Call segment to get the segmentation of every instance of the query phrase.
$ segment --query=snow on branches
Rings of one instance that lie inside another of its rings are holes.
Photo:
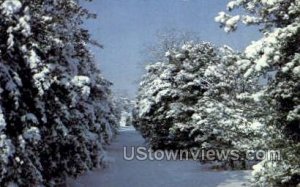
[[[95,65],[87,44],[90,40],[89,33],[81,27],[84,18],[91,14],[73,0],[56,1],[52,0],[38,1],[0,0],[0,13],[1,19],[0,30],[2,34],[0,38],[0,163],[1,170],[0,177],[0,186],[8,186],[14,184],[20,186],[54,186],[64,182],[66,176],[77,176],[85,171],[100,166],[105,155],[104,145],[110,142],[116,130],[118,122],[111,96],[110,89],[111,83],[105,80]]]
[[[256,101],[261,102],[267,101],[269,107],[272,112],[268,115],[269,120],[264,123],[264,126],[275,129],[276,136],[272,135],[264,139],[268,149],[280,149],[283,156],[283,161],[273,162],[265,160],[255,167],[253,185],[262,186],[266,185],[271,186],[295,186],[300,184],[299,144],[300,136],[300,112],[299,108],[300,104],[299,60],[300,48],[299,44],[300,28],[300,0],[233,0],[228,3],[227,9],[231,12],[236,9],[242,8],[245,15],[230,15],[224,12],[220,12],[216,19],[226,31],[234,31],[237,27],[238,21],[242,21],[246,25],[258,25],[262,27],[263,37],[259,40],[254,42],[247,47],[245,51],[244,57],[239,63],[240,69],[244,69],[244,78],[264,76],[270,74],[274,74],[266,84],[265,91],[260,92],[262,96]],[[239,20],[231,23],[230,20],[239,17]]]
[[[213,46],[209,43],[203,43],[197,44],[189,42],[178,49],[170,50],[165,53],[169,60],[164,62],[158,62],[147,67],[147,73],[141,82],[137,104],[136,125],[144,137],[148,139],[153,148],[168,148],[172,149],[194,147],[205,148],[209,145],[213,148],[234,148],[245,149],[251,147],[251,145],[259,146],[261,143],[258,137],[262,136],[263,129],[259,123],[259,117],[255,117],[257,113],[252,113],[250,109],[256,108],[257,112],[261,109],[261,105],[251,104],[250,99],[240,97],[240,95],[248,91],[248,95],[256,90],[255,81],[249,84],[240,74],[237,61],[241,60],[240,56],[227,46],[219,49]],[[250,135],[256,143],[251,144],[249,140]]]

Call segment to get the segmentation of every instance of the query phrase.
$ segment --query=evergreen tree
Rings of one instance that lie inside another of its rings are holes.
[[[14,184],[21,186],[35,186],[39,185],[52,186],[63,182],[66,176],[77,176],[87,170],[100,165],[104,152],[102,144],[111,138],[117,120],[114,117],[113,107],[110,103],[109,82],[102,78],[93,63],[93,59],[88,49],[87,44],[92,42],[87,30],[80,28],[84,18],[88,18],[94,16],[73,0],[63,0],[59,1],[53,0],[0,0],[0,12],[1,16],[0,29],[2,34],[0,38],[0,134],[0,163],[1,167],[0,186],[6,186]]]
[[[275,128],[277,135],[266,139],[266,145],[271,149],[280,149],[282,154],[283,160],[276,162],[265,160],[255,167],[254,175],[255,179],[254,185],[263,185],[278,186],[282,185],[289,186],[295,186],[300,183],[300,162],[299,158],[300,146],[300,112],[299,108],[300,104],[300,85],[299,81],[300,69],[300,54],[299,40],[300,32],[300,0],[274,0],[270,1],[262,0],[252,0],[242,1],[237,0],[228,2],[228,10],[230,11],[242,7],[245,11],[247,15],[237,15],[233,16],[221,11],[216,19],[225,29],[225,31],[231,31],[237,29],[237,23],[240,21],[248,25],[258,25],[262,26],[263,37],[257,41],[248,46],[245,51],[245,58],[247,63],[241,63],[241,67],[247,70],[244,77],[259,76],[272,72],[274,75],[264,92],[262,99],[267,100],[274,113],[270,113],[270,121],[265,125]]]
[[[144,77],[140,85],[139,96],[138,96],[136,117],[137,127],[141,132],[144,137],[148,138],[153,148],[167,148],[171,149],[197,146],[189,134],[193,127],[188,123],[195,111],[194,106],[208,88],[208,83],[203,76],[208,65],[219,59],[216,53],[217,50],[209,43],[199,43],[201,44],[186,43],[180,48],[166,51],[167,61],[154,64],[147,67],[147,73]]]
[[[204,74],[209,86],[207,90],[202,97],[199,97],[195,107],[197,111],[193,114],[191,123],[194,127],[193,132],[201,132],[194,140],[202,145],[203,148],[225,149],[237,149],[243,152],[247,150],[262,147],[261,138],[266,130],[261,124],[266,120],[263,115],[266,111],[264,103],[256,103],[252,102],[253,97],[252,92],[257,94],[253,96],[258,97],[260,93],[255,93],[261,88],[258,84],[259,78],[248,80],[246,80],[240,73],[238,62],[241,58],[243,58],[241,54],[236,53],[231,49],[226,46],[219,50],[220,59],[217,63],[213,63],[208,66]]]

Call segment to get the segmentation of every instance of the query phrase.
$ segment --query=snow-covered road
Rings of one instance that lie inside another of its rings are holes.
[[[129,127],[120,129],[120,134],[115,142],[109,147],[108,152],[113,159],[108,168],[96,170],[95,171],[86,173],[85,175],[74,181],[69,181],[69,186],[72,187],[239,187],[243,186],[250,174],[248,171],[212,171],[195,161],[149,161],[151,160],[143,161],[134,160],[130,161],[123,160],[123,146],[138,146],[144,144],[144,139],[132,128]]]

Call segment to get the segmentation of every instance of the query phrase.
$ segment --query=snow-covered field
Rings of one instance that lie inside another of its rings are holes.
[[[134,160],[130,161],[123,160],[123,146],[137,146],[144,145],[144,139],[131,127],[125,127],[120,130],[120,134],[115,142],[110,146],[108,151],[112,159],[108,168],[96,170],[88,173],[76,180],[69,180],[68,185],[71,187],[162,187],[180,187],[184,186],[191,187],[237,187],[246,186],[247,179],[250,175],[250,171],[212,171],[200,164],[194,161],[149,161],[151,160],[143,161]]]

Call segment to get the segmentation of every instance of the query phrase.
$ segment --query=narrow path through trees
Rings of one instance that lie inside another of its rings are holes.
[[[132,127],[120,128],[120,134],[108,149],[111,158],[112,158],[108,168],[102,169],[87,173],[75,181],[69,181],[69,186],[72,187],[184,187],[182,186],[191,187],[241,187],[247,181],[247,177],[250,175],[250,171],[212,171],[200,164],[194,161],[152,161],[148,160],[144,161],[139,161],[135,159],[131,161],[127,161],[123,159],[123,146],[144,146],[144,140]]]

